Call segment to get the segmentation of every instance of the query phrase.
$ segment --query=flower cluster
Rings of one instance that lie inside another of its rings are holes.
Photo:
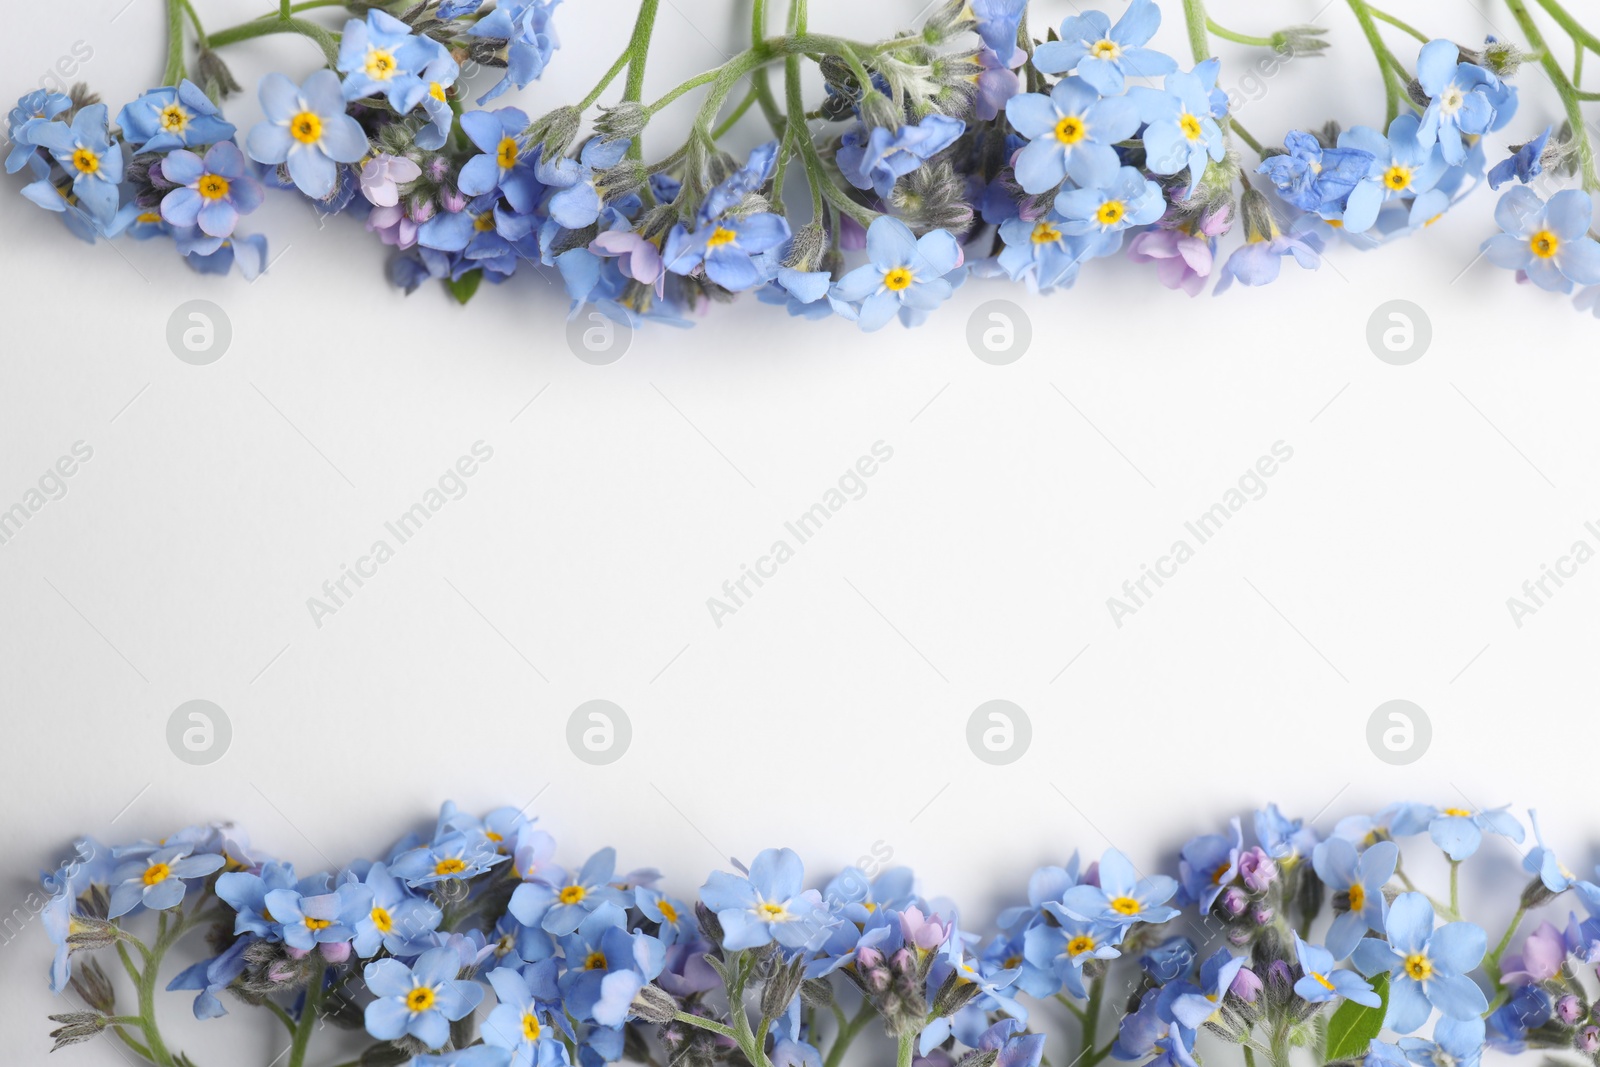
[[[25,194],[85,239],[169,237],[196,269],[260,274],[267,262],[265,239],[235,232],[269,187],[298,190],[323,215],[352,215],[395,250],[389,277],[408,292],[439,279],[462,301],[524,269],[558,274],[576,315],[587,306],[633,327],[650,318],[679,325],[743,291],[809,319],[840,315],[867,330],[920,323],[969,276],[1006,278],[1042,292],[1071,286],[1086,263],[1120,254],[1153,267],[1161,284],[1192,294],[1274,282],[1286,258],[1314,270],[1332,240],[1364,251],[1429,226],[1481,184],[1513,183],[1496,212],[1503,232],[1483,243],[1487,259],[1600,315],[1600,259],[1590,195],[1600,184],[1579,78],[1583,51],[1596,41],[1556,0],[1537,0],[1578,45],[1579,65],[1569,76],[1520,0],[1510,5],[1531,52],[1491,38],[1479,50],[1428,36],[1363,0],[1350,0],[1376,56],[1389,107],[1381,125],[1289,131],[1280,148],[1263,145],[1235,117],[1210,46],[1213,35],[1289,57],[1318,55],[1324,30],[1299,25],[1258,37],[1221,28],[1198,0],[1184,4],[1193,67],[1150,46],[1163,18],[1155,0],[1132,0],[1116,20],[1094,9],[1072,15],[1041,39],[1029,29],[1027,0],[940,0],[916,29],[876,44],[810,32],[803,0],[793,2],[783,35],[768,35],[762,2],[747,50],[647,103],[642,79],[659,0],[644,0],[628,48],[582,101],[535,117],[515,106],[483,107],[541,76],[556,47],[552,0],[432,0],[354,4],[341,31],[296,17],[293,8],[214,33],[203,31],[191,0],[173,0],[167,83],[111,115],[87,90],[29,93],[11,113],[8,172],[28,172]],[[328,65],[300,79],[270,73],[258,88],[264,120],[239,139],[218,104],[236,86],[217,49],[278,31],[302,33],[322,47]],[[1490,168],[1487,141],[1517,115],[1515,74],[1534,59],[1559,91],[1567,117]],[[685,143],[647,163],[643,137],[658,112],[700,87],[706,92]],[[736,156],[722,145],[740,117],[755,108],[770,127],[770,140]],[[1410,67],[1386,43],[1378,22],[1421,43]],[[800,74],[815,62],[826,88],[819,107],[806,103]],[[467,108],[465,79],[486,67],[499,78]],[[585,115],[626,72],[626,90],[584,130]],[[1577,174],[1582,188],[1539,191],[1560,174]],[[192,23],[196,60],[182,61]],[[769,75],[782,66],[782,94]]]
[[[922,894],[910,869],[845,869],[820,888],[809,888],[801,857],[789,849],[765,849],[746,867],[712,873],[692,904],[662,891],[657,870],[618,871],[614,850],[603,848],[574,869],[556,865],[556,841],[520,810],[504,808],[480,818],[446,803],[430,835],[411,834],[374,859],[308,875],[256,851],[231,824],[187,828],[163,840],[108,848],[88,838],[45,881],[44,925],[56,949],[50,986],[75,989],[88,1009],[55,1017],[57,1047],[108,1033],[145,1061],[188,1062],[168,1048],[149,999],[165,954],[189,931],[204,930],[212,953],[176,975],[165,988],[195,992],[194,1016],[212,1020],[233,1004],[268,1007],[291,1031],[290,1067],[302,1067],[311,1038],[325,1022],[366,1034],[360,1064],[552,1067],[630,1062],[800,1067],[834,1064],[872,1024],[893,1044],[899,1067],[1036,1067],[1049,1061],[1197,1067],[1200,1033],[1282,1067],[1304,1054],[1350,1067],[1475,1067],[1483,1051],[1570,1050],[1592,1062],[1600,1052],[1600,1014],[1579,971],[1600,962],[1600,886],[1568,872],[1538,832],[1505,908],[1504,933],[1495,945],[1462,911],[1458,874],[1491,834],[1520,844],[1525,828],[1510,812],[1402,803],[1319,830],[1270,806],[1253,815],[1251,844],[1240,819],[1183,845],[1172,874],[1145,874],[1121,850],[1034,871],[1023,903],[1005,910],[988,937],[967,926],[953,906]],[[118,991],[91,953],[114,946],[140,993],[136,1013],[118,1012]],[[1448,891],[1430,895],[1414,880],[1448,865]],[[1051,1034],[1049,1003],[1064,1006],[1077,1021],[1066,1034]],[[1584,909],[1563,919],[1551,905],[1569,893]],[[147,945],[133,927],[147,913],[158,937]]]

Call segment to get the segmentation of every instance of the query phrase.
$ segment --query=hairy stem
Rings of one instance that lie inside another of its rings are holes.
[[[1193,57],[1195,63],[1201,63],[1212,57],[1208,27],[1209,23],[1206,11],[1204,0],[1184,0],[1184,7],[1188,36]]]
[[[1247,35],[1227,29],[1208,17],[1206,21],[1206,26],[1210,34],[1235,43],[1259,47],[1272,47],[1274,43],[1272,38]]]
[[[1527,37],[1530,47],[1539,54],[1539,62],[1558,92],[1578,146],[1583,188],[1591,192],[1600,190],[1600,172],[1597,172],[1594,146],[1583,121],[1580,98],[1577,90],[1555,58],[1523,0],[1506,0],[1509,9]],[[1549,10],[1551,4],[1539,0]]]
[[[1385,84],[1386,110],[1385,130],[1399,114],[1405,87],[1397,71],[1403,69],[1384,41],[1377,27],[1373,11],[1364,0],[1347,0],[1358,20],[1378,63]]]
[[[184,20],[185,16],[183,0],[167,0],[168,34],[166,64],[161,85],[176,86],[185,75],[184,50]]]
[[[627,102],[640,102],[642,98],[647,59],[660,0],[642,0],[627,51],[627,61],[628,71],[623,99]],[[642,159],[642,135],[634,137],[628,149],[629,158]]]
[[[287,1067],[303,1067],[311,1035],[317,1025],[326,977],[326,967],[317,967],[313,973],[307,988],[300,1016],[293,1035]]]
[[[1538,0],[1539,4],[1561,27],[1574,41],[1583,47],[1600,55],[1600,37],[1588,30],[1581,24],[1556,0]]]

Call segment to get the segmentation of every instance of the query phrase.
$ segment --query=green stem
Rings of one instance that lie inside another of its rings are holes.
[[[1377,27],[1372,9],[1364,0],[1347,0],[1359,22],[1377,61],[1384,81],[1386,101],[1386,113],[1385,130],[1399,114],[1405,87],[1396,72],[1403,69],[1385,43]]]
[[[857,1035],[875,1014],[869,1003],[863,1003],[855,1015],[846,1023],[842,1025],[840,1031],[835,1037],[823,1067],[839,1067],[847,1050]]]
[[[757,101],[759,94],[753,86],[737,106],[716,128],[712,134],[714,140],[721,138],[742,118]]]
[[[1523,0],[1506,0],[1507,5],[1528,39],[1530,47],[1539,54],[1539,62],[1556,88],[1578,144],[1583,186],[1587,191],[1600,191],[1600,174],[1597,170],[1593,144],[1585,129],[1578,92],[1551,52],[1542,34]],[[1538,0],[1553,16],[1560,6],[1554,0]]]
[[[1226,29],[1214,20],[1207,17],[1206,26],[1210,33],[1226,40],[1245,45],[1260,47],[1273,47],[1274,41],[1269,37],[1251,36]]]
[[[1204,0],[1184,0],[1184,8],[1188,34],[1191,50],[1195,63],[1201,63],[1212,57],[1208,30],[1209,20],[1207,16]]]
[[[1526,907],[1519,906],[1508,925],[1498,944],[1485,958],[1484,967],[1498,989],[1501,983],[1500,960],[1510,944],[1526,912]]]
[[[198,38],[198,44],[201,49],[209,47],[209,41],[195,7],[191,0],[181,0],[182,4]]]
[[[1402,20],[1386,12],[1369,5],[1368,9],[1374,18],[1396,27],[1424,44],[1431,40],[1428,36]]]
[[[601,79],[577,106],[577,110],[581,112],[587,110],[611,84],[624,68],[628,66],[630,58],[630,52],[625,50]]]
[[[1246,1067],[1256,1067],[1255,1057],[1253,1049],[1248,1046],[1244,1046],[1243,1051],[1244,1059]]]
[[[183,0],[167,0],[168,36],[166,66],[161,84],[167,86],[176,86],[185,74],[184,53],[184,14]]]
[[[1459,879],[1460,861],[1451,860],[1450,865],[1450,909],[1454,918],[1458,920],[1460,916],[1459,905]]]
[[[1265,150],[1261,142],[1248,132],[1237,119],[1230,119],[1230,128],[1235,133],[1260,156],[1265,156]]]
[[[284,19],[274,16],[234,26],[211,35],[210,46],[216,48],[267,35],[282,33],[293,33],[306,37],[319,47],[330,66],[337,63],[339,49],[337,36],[319,25],[297,18]]]
[[[1539,3],[1574,41],[1600,56],[1600,37],[1588,30],[1581,24],[1556,0],[1538,0]]]
[[[292,6],[292,0],[280,0],[280,6],[279,17],[285,21],[289,20],[293,15]]]
[[[806,124],[801,78],[801,56],[790,55],[785,58],[786,105],[788,112],[789,136],[793,146],[810,145],[811,136]],[[823,184],[829,181],[814,154],[801,147],[808,188],[811,194],[814,220],[820,221],[823,214]],[[792,0],[789,29],[790,34],[802,34],[806,32],[808,19],[807,0]]]
[[[675,1016],[676,1020],[717,1034],[730,1039],[736,1037],[734,1029],[723,1024],[689,1013],[680,1011]]]
[[[308,984],[300,1017],[293,1035],[287,1067],[303,1067],[311,1035],[317,1025],[326,977],[326,967],[318,967],[314,971]]]
[[[899,1036],[898,1041],[896,1063],[898,1067],[911,1067],[913,1056],[916,1035],[907,1033]]]
[[[623,98],[625,102],[640,102],[642,98],[646,65],[660,0],[641,0],[641,5],[627,50],[628,71]],[[633,138],[628,151],[629,158],[642,159],[642,135]]]

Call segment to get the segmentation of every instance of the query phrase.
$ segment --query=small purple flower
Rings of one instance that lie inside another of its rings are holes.
[[[162,178],[179,186],[164,197],[160,208],[162,217],[175,227],[197,226],[210,237],[226,238],[232,235],[240,217],[256,210],[264,199],[263,186],[253,176],[248,162],[233,141],[223,141],[212,146],[203,158],[183,149],[171,152],[160,162]]]
[[[415,181],[421,174],[421,169],[413,160],[384,153],[379,153],[366,161],[361,170],[361,192],[370,204],[380,207],[393,207],[399,204],[399,186]]]
[[[1260,847],[1252,847],[1241,856],[1239,862],[1239,875],[1246,888],[1253,892],[1264,892],[1278,877],[1278,869],[1276,863]]]

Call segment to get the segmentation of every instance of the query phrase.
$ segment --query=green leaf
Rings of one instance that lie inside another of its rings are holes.
[[[464,275],[459,279],[445,282],[446,286],[460,304],[465,305],[471,300],[479,288],[482,281],[482,269],[476,269]]]
[[[1369,1007],[1347,1000],[1335,1011],[1328,1024],[1326,1062],[1363,1058],[1372,1040],[1380,1034],[1386,1012],[1389,989],[1388,974],[1379,974],[1369,981],[1381,1000],[1378,1007]]]

